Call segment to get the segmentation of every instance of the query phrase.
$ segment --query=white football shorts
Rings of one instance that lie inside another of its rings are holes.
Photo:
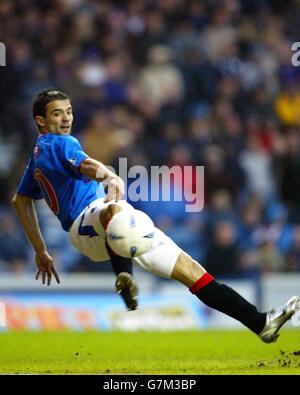
[[[100,211],[105,207],[113,203],[118,205],[127,210],[134,210],[133,206],[124,200],[120,200],[117,202],[112,202],[104,203],[104,198],[98,198],[85,208],[82,212],[76,219],[70,229],[70,240],[73,246],[83,254],[91,259],[92,261],[101,262],[109,260],[110,258],[105,245],[105,231],[99,220]],[[166,278],[170,278],[179,255],[182,251],[170,238],[157,228],[155,228],[154,233],[153,245],[150,250],[138,257],[133,257],[132,262],[153,273]]]

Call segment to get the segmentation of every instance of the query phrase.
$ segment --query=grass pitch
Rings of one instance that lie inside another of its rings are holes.
[[[116,374],[135,375],[153,375],[157,374],[180,375],[258,375],[283,375],[300,375],[300,330],[283,330],[276,344],[265,344],[253,334],[247,331],[200,331],[178,332],[140,332],[134,333],[112,332],[16,332],[0,333],[0,374],[46,374],[67,375],[72,374],[83,375],[112,375]]]

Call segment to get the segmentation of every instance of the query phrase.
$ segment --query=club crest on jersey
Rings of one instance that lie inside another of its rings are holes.
[[[71,158],[73,159],[69,159],[69,161],[73,166],[76,162],[76,158]]]

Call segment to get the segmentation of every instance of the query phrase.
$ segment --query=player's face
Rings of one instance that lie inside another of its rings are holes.
[[[46,107],[46,114],[43,118],[45,126],[44,130],[50,133],[61,135],[70,135],[71,131],[73,119],[72,107],[69,100],[55,100],[48,103]]]

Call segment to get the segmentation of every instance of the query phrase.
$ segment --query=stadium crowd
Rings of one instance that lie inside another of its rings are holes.
[[[0,70],[0,271],[34,271],[32,252],[11,208],[10,202],[35,144],[37,130],[31,115],[31,99],[40,90],[53,87],[71,94],[74,111],[73,135],[78,138],[89,155],[118,170],[119,158],[127,158],[128,169],[135,165],[143,166],[150,170],[151,166],[204,166],[205,192],[205,209],[196,213],[186,213],[185,202],[131,202],[138,208],[150,214],[156,224],[184,249],[203,264],[212,275],[223,277],[247,277],[273,271],[300,271],[300,68],[292,65],[292,43],[300,40],[299,24],[300,6],[296,0],[130,0],[124,1],[96,0],[2,0],[0,4],[0,37],[7,50],[7,65]],[[47,244],[56,258],[59,271],[110,270],[109,265],[89,263],[67,243],[68,235],[61,230],[57,220],[43,203],[37,202],[41,228]],[[173,178],[172,189],[180,188],[181,172]],[[192,189],[198,181],[192,173],[186,183]]]

